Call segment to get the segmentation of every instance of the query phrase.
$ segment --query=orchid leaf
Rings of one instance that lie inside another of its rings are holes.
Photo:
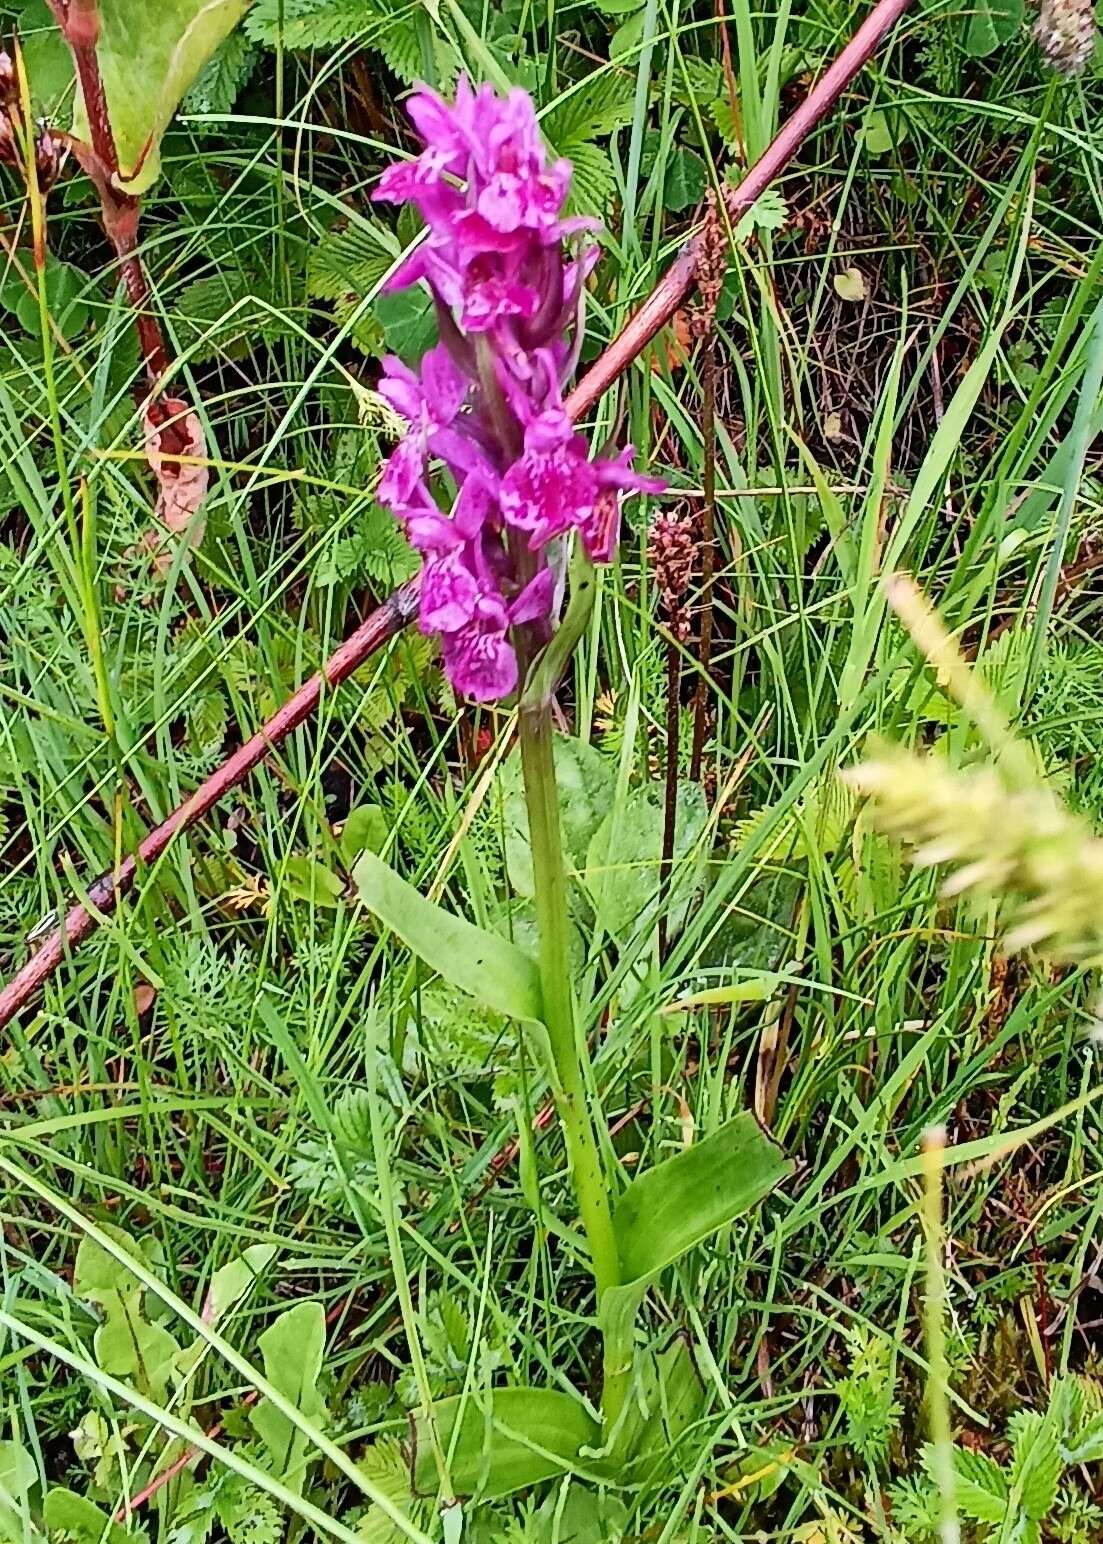
[[[499,1388],[487,1394],[472,1393],[434,1402],[433,1415],[440,1447],[446,1457],[453,1490],[460,1495],[476,1494],[485,1499],[501,1497],[573,1469],[581,1451],[598,1446],[601,1436],[600,1425],[577,1398],[556,1390],[527,1387]],[[414,1419],[412,1473],[416,1494],[435,1494],[438,1478],[428,1421],[420,1415]]]
[[[504,938],[484,930],[432,903],[373,853],[365,852],[353,870],[353,878],[364,904],[424,962],[446,980],[495,1011],[519,1020],[542,1021],[542,1002],[537,967],[529,955]]]
[[[704,1139],[636,1177],[618,1200],[613,1217],[624,1282],[648,1279],[762,1200],[792,1171],[792,1165],[750,1112],[743,1112]]]

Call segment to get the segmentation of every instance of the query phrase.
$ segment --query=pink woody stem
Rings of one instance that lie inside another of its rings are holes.
[[[293,731],[315,712],[325,687],[343,681],[414,618],[417,608],[417,579],[393,593],[341,646],[318,674],[309,679],[281,709],[139,845],[114,872],[102,876],[89,888],[89,898],[99,914],[110,913],[134,886],[139,864],[150,864],[163,854],[174,837],[193,825],[244,779]],[[856,33],[726,202],[730,220],[739,219],[786,166],[910,4],[910,0],[879,0]],[[646,301],[566,399],[567,413],[576,420],[592,407],[666,325],[694,286],[700,249],[697,241],[688,243]],[[76,904],[49,939],[0,992],[0,1029],[22,1010],[34,992],[53,975],[68,952],[94,930],[100,918]]]

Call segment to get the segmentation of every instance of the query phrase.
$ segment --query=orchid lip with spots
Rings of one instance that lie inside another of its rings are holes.
[[[428,227],[424,240],[388,281],[390,290],[425,282],[435,298],[440,339],[414,371],[394,357],[386,359],[379,390],[409,428],[384,467],[378,497],[403,523],[408,539],[423,558],[419,623],[424,632],[441,634],[445,671],[458,693],[482,702],[506,698],[518,685],[518,663],[509,630],[528,624],[548,625],[556,593],[555,555],[573,531],[594,562],[611,562],[618,539],[620,499],[629,491],[660,492],[664,484],[633,471],[631,446],[609,459],[591,459],[589,446],[563,409],[563,389],[578,359],[584,284],[598,253],[581,239],[593,222],[563,216],[572,170],[564,159],[549,163],[529,96],[518,88],[504,96],[461,78],[452,105],[425,86],[415,89],[407,108],[424,147],[414,160],[389,167],[375,191],[376,200],[414,204]]]

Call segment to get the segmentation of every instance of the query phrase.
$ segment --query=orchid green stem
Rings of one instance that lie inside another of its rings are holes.
[[[577,1031],[570,967],[566,876],[563,863],[553,748],[550,700],[523,700],[519,716],[519,733],[532,855],[544,1019],[552,1058],[557,1110],[563,1128],[569,1164],[589,1249],[599,1311],[605,1294],[621,1282],[620,1260],[613,1226],[608,1185],[588,1103],[584,1071],[586,1048]],[[604,1349],[602,1408],[609,1431],[614,1427],[626,1400],[630,1370],[630,1350],[606,1341]]]

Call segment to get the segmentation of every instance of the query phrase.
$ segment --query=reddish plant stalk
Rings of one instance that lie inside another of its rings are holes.
[[[393,593],[341,646],[318,674],[309,679],[281,709],[139,845],[138,851],[90,887],[89,898],[99,914],[111,912],[134,885],[140,863],[150,863],[162,855],[174,837],[203,817],[222,797],[241,783],[285,737],[315,712],[325,686],[343,681],[416,615],[417,579]],[[733,222],[747,211],[788,163],[906,9],[912,0],[879,0],[857,32],[786,123],[741,184],[727,195],[726,206]],[[566,400],[566,410],[575,420],[593,406],[670,320],[694,285],[700,253],[700,239],[688,242],[655,289]],[[99,918],[78,905],[71,909],[63,923],[0,993],[0,1029],[24,1007],[36,989],[52,976],[70,949],[95,929]],[[60,21],[62,7],[54,0]]]
[[[152,392],[168,370],[168,356],[160,326],[151,308],[149,287],[137,248],[140,200],[118,187],[119,161],[97,51],[101,24],[96,0],[50,0],[51,7],[73,56],[88,124],[90,145],[73,144],[74,153],[97,188],[105,231],[116,251],[121,278],[136,319],[148,390]],[[170,454],[181,454],[185,447],[180,431],[171,425],[162,431],[162,450]]]

